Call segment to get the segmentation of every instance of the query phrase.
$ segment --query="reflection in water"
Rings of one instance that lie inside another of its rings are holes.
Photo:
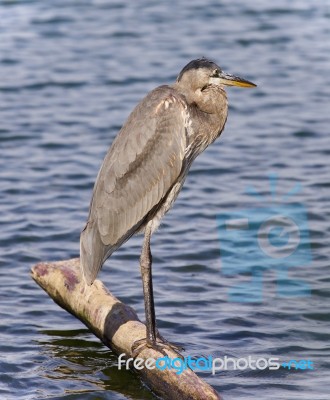
[[[44,330],[40,332],[43,336],[42,340],[38,340],[41,351],[50,361],[39,367],[40,373],[46,378],[52,381],[56,387],[57,382],[66,381],[66,388],[62,393],[59,385],[56,396],[71,394],[94,393],[100,391],[115,391],[129,398],[134,395],[144,399],[154,399],[155,397],[143,386],[138,378],[131,372],[123,369],[119,371],[117,364],[117,356],[96,339],[92,338],[87,329],[80,329],[78,330]]]

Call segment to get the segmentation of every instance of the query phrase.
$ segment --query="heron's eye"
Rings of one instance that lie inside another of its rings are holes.
[[[215,69],[212,73],[211,77],[219,77],[220,73],[221,72],[217,69]]]

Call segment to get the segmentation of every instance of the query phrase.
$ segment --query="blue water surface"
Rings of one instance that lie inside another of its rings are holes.
[[[79,255],[79,233],[85,223],[93,184],[106,151],[134,105],[151,89],[161,84],[172,83],[183,66],[192,59],[205,56],[215,60],[224,70],[256,82],[259,88],[253,90],[229,89],[230,113],[224,134],[194,163],[181,195],[152,240],[156,310],[159,329],[168,340],[182,344],[189,356],[274,357],[313,361],[314,370],[235,370],[199,373],[227,399],[302,399],[329,400],[330,280],[329,276],[330,126],[329,90],[330,84],[330,4],[325,0],[260,1],[169,0],[162,2],[143,0],[138,2],[97,0],[11,1],[0,1],[0,155],[0,399],[155,399],[154,395],[129,371],[118,371],[116,356],[99,342],[80,322],[57,306],[30,278],[30,267],[40,261],[63,260]],[[306,210],[305,245],[310,245],[311,261],[285,271],[292,281],[304,282],[311,291],[288,297],[278,296],[278,277],[272,269],[260,264],[257,255],[254,268],[227,274],[229,265],[237,265],[235,246],[256,250],[256,242],[231,242],[218,226],[217,215],[288,204],[292,201]],[[142,237],[134,237],[107,261],[100,277],[114,294],[137,310],[144,320],[142,289],[138,266]],[[259,301],[251,302],[230,298],[231,290],[250,279],[252,274],[260,280]],[[269,174],[278,176],[275,192],[270,183]],[[301,191],[293,189],[298,183]]]

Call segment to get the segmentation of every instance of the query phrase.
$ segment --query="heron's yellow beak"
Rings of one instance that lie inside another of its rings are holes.
[[[224,85],[231,86],[235,86],[247,88],[256,87],[257,85],[249,81],[236,76],[225,73],[222,70],[219,75],[220,83]]]

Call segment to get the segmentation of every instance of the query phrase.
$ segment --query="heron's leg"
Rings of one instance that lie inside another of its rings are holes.
[[[150,244],[152,229],[152,220],[147,225],[145,229],[145,234],[140,260],[140,265],[143,287],[144,299],[145,307],[146,325],[147,329],[146,334],[146,340],[147,344],[153,346],[156,342],[156,322],[155,313],[153,292],[152,273],[152,257],[151,253]]]
[[[166,356],[165,348],[169,348],[175,351],[183,350],[182,347],[171,344],[160,335],[156,327],[156,323],[153,292],[152,275],[152,257],[150,247],[150,242],[152,231],[152,221],[150,221],[145,228],[145,235],[140,260],[140,264],[143,286],[146,321],[146,338],[138,340],[132,345],[132,354],[134,358],[137,354],[147,347],[156,349]]]

